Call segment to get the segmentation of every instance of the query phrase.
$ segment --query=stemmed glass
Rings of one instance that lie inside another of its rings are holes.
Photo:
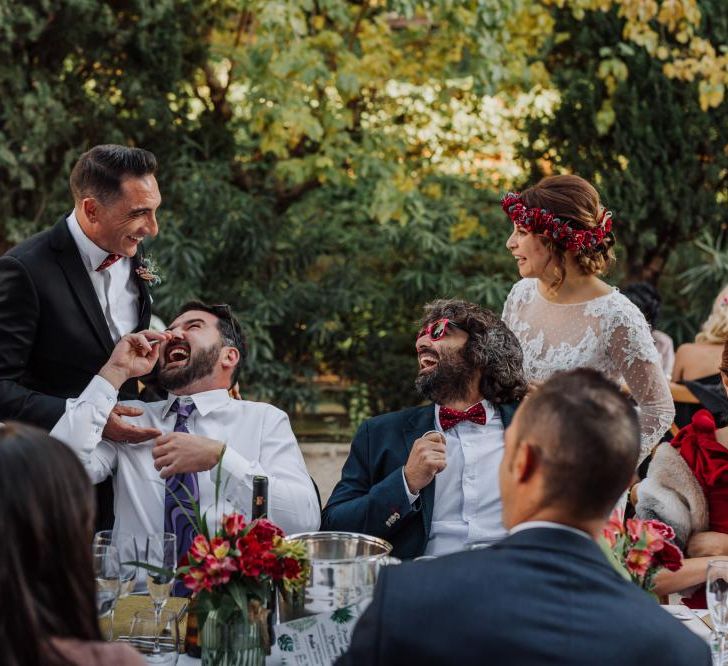
[[[147,569],[147,585],[150,596],[154,604],[157,622],[170,594],[173,582],[176,563],[176,536],[172,533],[165,532],[161,534],[149,534],[147,538],[145,559],[146,563],[158,569],[154,571]]]
[[[150,611],[137,611],[132,620],[128,638],[131,645],[144,655],[146,663],[169,666],[177,664],[179,644],[179,631],[177,615],[170,611],[162,611],[158,614]]]
[[[716,561],[709,561],[707,573],[706,588],[706,594],[708,606],[715,631],[719,638],[719,648],[718,665],[723,666],[725,656],[725,642],[728,629],[728,561]]]
[[[95,533],[93,541],[93,545],[112,545],[116,547],[119,553],[120,565],[120,581],[121,585],[120,589],[119,598],[124,598],[134,590],[137,574],[137,566],[131,563],[139,561],[139,552],[136,537],[129,533],[121,531],[105,530]]]
[[[120,591],[120,566],[118,550],[115,546],[108,544],[97,544],[92,546],[92,557],[96,588],[97,613],[100,625],[102,625],[106,640],[111,640],[113,636],[113,622],[114,610]],[[105,626],[108,621],[108,628]]]

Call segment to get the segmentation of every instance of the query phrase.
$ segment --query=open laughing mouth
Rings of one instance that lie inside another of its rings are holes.
[[[437,365],[439,361],[437,356],[429,352],[425,352],[418,355],[419,364],[421,372],[426,372],[431,370]]]
[[[188,363],[190,356],[190,351],[189,346],[183,343],[173,343],[168,345],[165,351],[165,368],[167,369],[181,367]]]

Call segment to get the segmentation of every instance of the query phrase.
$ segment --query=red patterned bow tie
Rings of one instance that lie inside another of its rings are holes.
[[[98,272],[103,271],[107,269],[117,261],[123,257],[119,254],[110,253],[95,270]]]
[[[441,407],[439,413],[440,424],[443,430],[447,430],[453,427],[462,421],[468,420],[480,425],[485,425],[486,421],[486,414],[485,409],[482,403],[476,403],[466,411],[462,411],[445,407]]]

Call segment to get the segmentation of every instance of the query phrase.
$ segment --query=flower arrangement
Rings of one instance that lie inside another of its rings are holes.
[[[162,276],[158,267],[151,255],[145,255],[140,258],[139,265],[135,270],[136,274],[143,280],[147,282],[151,286],[158,286],[162,281]]]
[[[261,599],[267,598],[267,585],[280,582],[287,589],[298,589],[305,584],[308,565],[305,545],[300,542],[286,542],[282,530],[266,519],[257,519],[246,524],[243,514],[233,513],[223,517],[222,524],[216,535],[210,538],[204,529],[194,539],[186,557],[177,570],[177,575],[198,599],[198,612],[203,613],[216,609],[223,617],[237,610],[247,611],[247,596],[254,595]]]
[[[683,559],[682,551],[672,542],[675,537],[673,528],[657,520],[643,520],[635,518],[624,520],[622,512],[615,509],[603,530],[603,536],[614,561],[623,567],[628,577],[641,588],[650,591],[654,588],[654,576],[663,568],[672,571],[677,571],[682,567]]]

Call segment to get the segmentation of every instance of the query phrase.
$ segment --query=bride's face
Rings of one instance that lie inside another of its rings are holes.
[[[513,232],[507,241],[506,246],[516,260],[520,276],[524,278],[543,278],[549,271],[551,260],[551,254],[539,237],[514,224]]]

